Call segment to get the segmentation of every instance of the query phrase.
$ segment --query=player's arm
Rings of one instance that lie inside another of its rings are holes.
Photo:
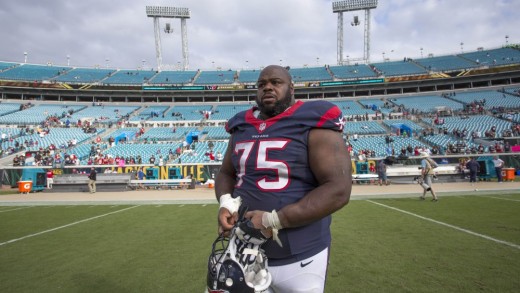
[[[231,136],[222,163],[222,165],[216,177],[215,184],[215,194],[217,199],[222,205],[221,196],[226,194],[233,195],[234,186],[236,185],[236,172],[231,161],[233,136]],[[219,226],[219,233],[231,230],[237,219],[237,214],[230,212],[228,208],[220,208],[218,216]],[[227,195],[226,198],[230,198]]]
[[[302,226],[310,223],[329,215],[343,207],[349,202],[352,184],[352,176],[350,156],[346,149],[340,132],[327,129],[314,129],[309,132],[308,147],[308,152],[310,168],[319,183],[318,187],[311,191],[303,198],[299,201],[293,204],[287,206],[278,211],[278,215],[282,228],[288,228]]]

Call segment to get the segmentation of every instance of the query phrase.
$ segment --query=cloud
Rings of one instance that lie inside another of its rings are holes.
[[[318,0],[249,0],[178,0],[174,6],[191,8],[191,18],[187,20],[188,42],[190,69],[209,69],[219,67],[223,69],[257,68],[271,64],[283,63],[292,67],[314,66],[337,63],[337,14],[332,13],[332,1]],[[70,56],[71,65],[88,67],[108,65],[115,68],[136,68],[145,64],[147,68],[156,67],[155,44],[152,19],[146,16],[145,5],[172,5],[171,1],[157,1],[152,4],[137,0],[118,0],[108,1],[94,0],[76,1],[54,0],[19,0],[5,2],[0,7],[0,33],[3,44],[0,48],[0,60],[23,62],[23,52],[28,52],[29,63],[66,65],[66,55]],[[474,50],[478,47],[491,48],[503,46],[507,34],[509,43],[519,43],[520,35],[516,28],[520,27],[520,21],[515,12],[520,11],[520,1],[504,0],[491,1],[477,0],[380,0],[377,8],[371,11],[371,61],[380,63],[384,51],[387,58],[399,60],[405,57],[420,57],[422,47],[424,54],[445,55],[461,52],[461,41],[465,51]],[[363,35],[364,11],[344,13],[344,57],[363,58]],[[171,68],[176,68],[182,61],[180,19],[160,19],[162,27],[169,21],[174,31],[171,35],[161,34],[163,62]],[[358,16],[362,24],[353,28],[350,23],[354,15]]]

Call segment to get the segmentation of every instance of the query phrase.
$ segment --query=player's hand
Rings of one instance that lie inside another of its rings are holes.
[[[220,235],[223,231],[225,236],[229,236],[230,231],[231,231],[238,219],[238,213],[234,212],[236,213],[231,214],[228,209],[224,208],[220,208],[219,210],[218,217],[218,232]]]
[[[255,229],[260,229],[262,234],[267,238],[271,238],[272,236],[272,229],[268,228],[267,230],[262,224],[262,215],[266,212],[257,210],[255,211],[250,211],[245,214],[245,218],[248,218],[253,224]]]

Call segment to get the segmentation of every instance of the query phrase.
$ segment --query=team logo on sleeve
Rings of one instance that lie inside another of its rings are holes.
[[[343,117],[339,117],[338,120],[338,122],[335,122],[335,126],[336,124],[341,132],[344,128],[346,123],[346,119]]]

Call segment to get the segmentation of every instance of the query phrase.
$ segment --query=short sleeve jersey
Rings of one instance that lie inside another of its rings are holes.
[[[231,159],[236,172],[236,184],[233,197],[241,196],[244,205],[251,210],[260,210],[267,211],[278,210],[285,206],[296,202],[302,198],[310,191],[318,186],[318,182],[309,167],[308,148],[308,137],[311,130],[317,128],[334,130],[339,132],[343,130],[345,121],[339,108],[330,102],[322,101],[303,102],[298,101],[284,112],[266,120],[262,120],[255,117],[256,107],[239,113],[229,120],[226,126],[226,130],[233,135],[230,141],[232,149]],[[263,247],[269,259],[270,265],[281,265],[307,258],[321,251],[330,245],[330,227],[331,217],[329,216],[302,227],[281,230],[279,235],[283,244],[283,248],[270,239]]]

